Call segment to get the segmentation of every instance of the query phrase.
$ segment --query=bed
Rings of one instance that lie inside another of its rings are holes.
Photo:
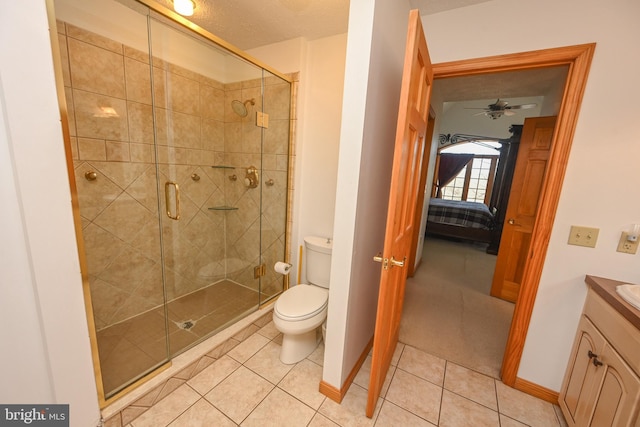
[[[475,202],[459,201],[436,198],[431,198],[429,205],[426,232],[430,234],[457,238],[486,243],[493,243],[495,239],[495,217],[486,204]]]

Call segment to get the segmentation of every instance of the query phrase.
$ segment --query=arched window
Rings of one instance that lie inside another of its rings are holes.
[[[455,200],[472,201],[489,204],[499,157],[501,144],[495,141],[474,140],[449,146],[441,150],[439,155],[448,154],[467,154],[469,159],[459,170],[456,175],[437,190],[437,196],[444,199]]]

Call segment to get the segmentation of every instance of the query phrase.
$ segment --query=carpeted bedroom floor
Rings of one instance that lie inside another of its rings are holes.
[[[452,241],[426,236],[422,261],[413,278],[407,280],[403,312],[399,336],[400,342],[498,379],[513,311],[514,304],[489,296],[496,257],[485,253],[486,245]]]

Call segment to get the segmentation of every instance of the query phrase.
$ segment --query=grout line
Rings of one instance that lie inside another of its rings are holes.
[[[437,421],[436,425],[438,426],[440,425],[443,409],[444,394],[445,386],[445,382],[447,370],[447,366],[449,362],[445,359],[445,364],[443,376],[442,381],[442,385],[440,391],[440,403],[439,405]]]
[[[488,407],[472,399],[445,388],[445,383],[448,373],[449,364],[458,366],[458,365],[444,359],[444,371],[441,385],[436,384],[426,379],[398,367],[406,345],[400,352],[397,363],[390,379],[389,389],[395,378],[395,375],[398,369],[412,376],[423,380],[440,387],[440,401],[436,426],[441,424],[442,420],[444,397],[444,391],[446,390],[450,393],[482,407],[488,409],[497,414],[499,426],[501,425],[500,416],[525,424],[523,422],[509,416],[500,412],[500,404],[498,399],[497,382],[498,380],[481,373],[477,373],[493,380],[493,392],[495,395],[497,406],[497,410]],[[268,382],[272,387],[265,397],[260,400],[240,423],[245,422],[258,407],[277,389],[289,396],[313,411],[309,424],[318,414],[336,424],[334,420],[320,411],[327,399],[326,395],[316,410],[295,395],[282,388],[281,385],[284,379],[298,366],[300,362],[298,362],[275,384],[265,378],[245,365],[250,358],[246,361],[241,363],[222,380],[206,393],[207,394],[240,368],[243,367]],[[430,421],[413,412],[406,409],[381,396],[380,405],[376,414],[371,420],[372,425],[375,425],[379,418],[383,408],[387,404],[395,406],[425,421],[430,423]],[[174,417],[171,422],[173,422],[202,399],[217,410],[221,412],[225,417],[235,423],[228,415],[215,405],[209,401],[200,393],[188,384],[187,385],[191,390],[195,391],[200,398],[186,409]],[[245,338],[246,340],[256,333],[262,337],[267,338],[260,334],[260,330],[266,326],[266,324]],[[315,365],[320,366],[308,357],[302,360],[307,360]],[[353,386],[366,390],[368,389],[354,383]],[[350,416],[358,417],[362,414],[356,413],[351,413]],[[264,346],[251,356],[253,357],[265,347]],[[269,342],[275,342],[276,337],[269,339]],[[472,369],[468,371],[475,372]],[[557,412],[555,412],[556,417],[557,419]],[[559,425],[561,425],[560,421],[558,420]],[[221,359],[217,359],[214,363]],[[426,354],[430,353],[422,352]]]

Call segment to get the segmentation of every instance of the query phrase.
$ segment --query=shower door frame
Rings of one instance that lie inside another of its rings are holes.
[[[172,366],[171,358],[166,362],[111,396],[107,398],[104,390],[101,367],[99,358],[97,336],[88,273],[88,266],[84,243],[77,187],[75,183],[75,172],[73,166],[73,156],[69,126],[69,112],[65,92],[61,54],[56,32],[57,24],[54,0],[45,0],[49,24],[55,80],[61,119],[61,123],[70,189],[74,223],[85,305],[99,405],[101,410]],[[292,173],[291,162],[293,144],[294,104],[296,79],[282,73],[195,24],[169,9],[151,0],[133,0],[215,44],[221,48],[289,83],[290,87],[290,99],[288,145],[287,190],[285,224],[284,262],[289,262],[290,244],[290,226],[289,217],[290,213]],[[259,309],[272,303],[275,299],[271,297],[264,302],[259,298]],[[289,287],[289,277],[283,276],[283,291]]]

